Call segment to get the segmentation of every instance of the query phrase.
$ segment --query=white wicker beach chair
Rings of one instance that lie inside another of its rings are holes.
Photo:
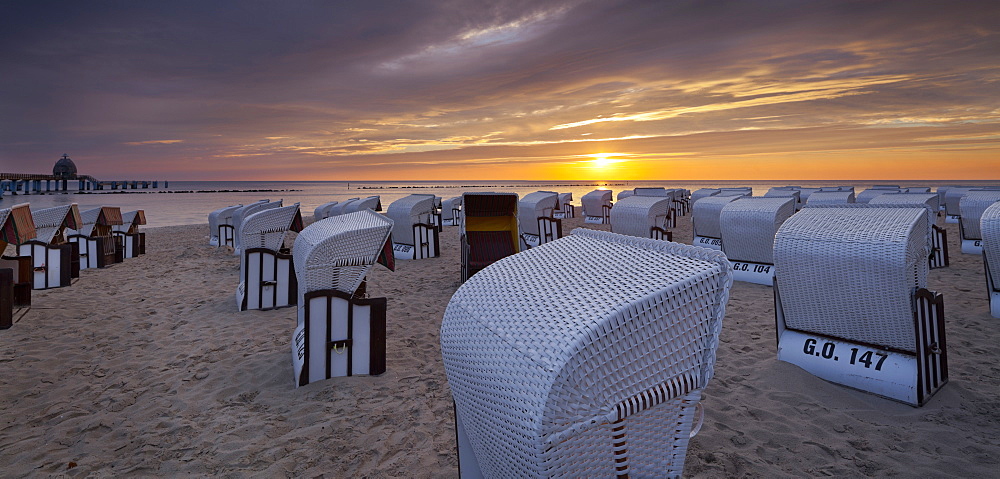
[[[1000,200],[1000,191],[994,190],[969,190],[960,200],[960,221],[961,251],[965,254],[974,254],[978,255],[982,253],[982,234],[980,228],[980,220],[983,213],[988,207]]]
[[[24,203],[16,205],[11,208],[0,209],[0,329],[6,329],[11,327],[16,316],[22,316],[31,305],[31,294],[33,277],[30,257],[22,256],[1,256],[9,244],[19,245],[35,238],[36,232],[29,204]]]
[[[937,217],[940,210],[938,194],[929,193],[889,193],[872,198],[868,204],[874,206],[895,205],[913,207],[925,207],[929,209],[928,220],[932,228],[932,240],[929,264],[930,269],[936,269],[946,267],[950,264],[947,236],[947,231],[943,228],[936,225]]]
[[[562,234],[562,220],[553,217],[558,207],[558,193],[549,191],[537,191],[526,195],[518,201],[518,221],[521,239],[530,248],[560,238]]]
[[[679,477],[683,471],[688,442],[700,425],[700,396],[712,375],[725,307],[732,282],[730,265],[721,253],[685,245],[578,228],[566,237],[497,262],[460,287],[448,304],[441,326],[441,349],[449,386],[454,399],[461,477]],[[543,283],[546,288],[524,288]]]
[[[716,195],[701,198],[694,203],[692,209],[693,245],[722,250],[722,238],[720,220],[720,215],[723,208],[732,201],[738,200],[742,196],[722,196]]]
[[[462,203],[462,198],[461,196],[449,198],[443,201],[441,211],[443,226],[459,226],[461,217]]]
[[[719,188],[701,188],[691,193],[690,200],[693,210],[693,206],[699,199],[710,196],[717,196],[720,192]]]
[[[123,260],[122,248],[117,246],[112,230],[113,226],[123,224],[120,208],[116,207],[103,206],[101,207],[79,212],[82,222],[80,228],[67,230],[67,242],[77,243],[80,269],[102,268]]]
[[[612,198],[613,192],[610,190],[602,190],[598,189],[585,194],[581,199],[581,203],[585,219],[585,223],[594,224],[608,224],[610,211],[612,207]]]
[[[618,201],[628,197],[630,197],[634,195],[634,190],[622,190],[616,195],[615,200]]]
[[[795,197],[745,197],[724,205],[719,215],[722,248],[733,266],[735,280],[771,286],[774,280],[775,272],[773,257],[774,237],[781,224],[795,213]]]
[[[245,217],[242,222],[239,236],[242,250],[240,282],[237,289],[236,300],[239,311],[255,309],[265,310],[295,305],[296,295],[295,273],[291,254],[284,246],[285,239],[289,231],[298,232],[304,228],[298,203],[290,206],[262,210]]]
[[[18,255],[30,258],[33,274],[32,289],[45,289],[70,286],[72,278],[79,277],[80,262],[77,245],[68,243],[64,234],[67,229],[79,228],[82,221],[77,205],[72,204],[32,211],[32,218],[35,226],[36,238],[19,243]]]
[[[943,203],[945,212],[945,223],[960,224],[960,202],[967,192],[978,188],[963,186],[952,186],[945,190]]]
[[[209,213],[210,245],[219,247],[224,246],[234,246],[234,240],[235,232],[232,226],[234,212],[244,205],[234,205],[221,208]]]
[[[476,192],[463,194],[463,211],[460,235],[461,259],[461,281],[465,281],[474,274],[498,260],[521,251],[517,216],[518,196],[513,193]]]
[[[338,204],[338,201],[331,201],[320,205],[314,209],[314,221],[318,221],[326,218],[330,216],[330,212],[331,208]]]
[[[137,210],[128,212],[122,213],[122,225],[113,226],[113,235],[117,238],[116,242],[122,246],[122,258],[135,258],[142,254],[145,254],[145,233],[139,231],[139,225],[147,225],[144,210]]]
[[[803,207],[803,202],[801,196],[801,192],[799,189],[790,187],[771,187],[763,196],[767,198],[777,198],[790,197],[794,199],[795,212],[799,210]]]
[[[346,214],[351,213],[365,209],[370,209],[374,211],[382,211],[380,196],[371,196],[364,198],[360,198],[349,200],[344,204],[340,211],[340,214]]]
[[[434,195],[428,194],[412,194],[397,200],[390,204],[385,215],[392,220],[393,253],[396,259],[420,259],[436,257],[440,256],[439,230],[433,223],[433,218],[435,214]]]
[[[787,220],[779,229],[775,239],[774,258],[778,273],[775,288],[779,360],[791,362],[824,379],[916,406],[924,404],[947,380],[946,345],[944,331],[943,302],[940,295],[926,290],[931,231],[926,208],[881,207],[873,205],[855,205],[843,207],[807,207]]]
[[[610,213],[610,224],[612,232],[625,235],[661,240],[672,241],[672,233],[668,230],[673,217],[672,198],[667,196],[642,196],[637,194],[620,200],[616,202]]]
[[[345,213],[344,209],[354,202],[360,200],[360,198],[356,197],[354,198],[350,198],[335,204],[329,207],[327,211],[327,217],[331,217],[340,215]]]
[[[987,287],[987,292],[989,296],[991,316],[995,318],[1000,318],[1000,202],[996,202],[986,208],[980,218],[980,229],[982,236],[982,251]]]
[[[855,196],[853,191],[843,190],[839,190],[837,191],[818,191],[811,193],[806,204],[846,204],[855,203]]]
[[[665,197],[670,199],[670,213],[665,223],[667,228],[676,228],[676,216],[681,213],[678,211],[683,208],[674,202],[675,189],[672,189],[648,187],[646,188],[635,188],[633,191],[636,196],[657,197]]]
[[[575,207],[572,203],[573,197],[571,192],[566,192],[564,193],[559,193],[558,198],[558,209],[554,212],[553,216],[558,219],[566,219],[575,217]]]
[[[283,199],[275,202],[266,199],[241,207],[234,211],[232,220],[234,239],[234,249],[233,254],[239,256],[242,254],[241,249],[241,240],[240,233],[244,219],[255,213],[269,209],[278,208],[283,206]]]
[[[872,199],[878,196],[889,193],[896,193],[905,192],[905,189],[900,188],[898,185],[873,185],[872,187],[862,191],[856,195],[855,200],[856,203],[867,203]]]
[[[315,222],[300,233],[294,243],[295,270],[298,280],[298,319],[292,342],[292,354],[296,387],[328,378],[342,376],[382,374],[386,369],[386,297],[372,298],[366,294],[364,286],[365,277],[377,261],[392,269],[391,236],[392,220],[366,209],[356,212],[332,217]]]
[[[733,187],[731,188],[719,188],[719,192],[717,196],[734,196],[747,197],[752,196],[752,187]]]

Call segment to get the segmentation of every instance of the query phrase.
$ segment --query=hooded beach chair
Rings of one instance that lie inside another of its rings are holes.
[[[338,204],[340,201],[332,201],[319,205],[314,211],[314,220],[317,221],[324,219],[330,216],[330,212],[331,208]]]
[[[720,215],[723,208],[731,202],[741,198],[741,196],[722,196],[716,195],[701,198],[694,203],[692,209],[693,245],[700,246],[718,250],[722,249],[722,238],[720,222]]]
[[[855,193],[851,190],[832,190],[826,191],[820,190],[810,194],[806,203],[815,205],[822,204],[844,204],[855,203]]]
[[[634,190],[623,190],[618,193],[615,198],[616,201],[632,196],[635,194]]]
[[[857,194],[854,202],[866,204],[872,199],[878,196],[889,193],[895,193],[906,192],[906,189],[901,188],[897,185],[873,185],[872,187],[864,190]]]
[[[1000,318],[1000,202],[996,202],[987,207],[982,214],[980,221],[980,229],[982,236],[982,250],[987,288],[987,293],[989,297],[991,316],[995,318]]]
[[[273,203],[269,199],[264,199],[252,204],[243,206],[234,211],[232,220],[234,236],[234,248],[233,255],[241,256],[241,239],[240,232],[242,228],[242,224],[245,219],[255,213],[270,209],[282,207],[283,199]]]
[[[518,196],[513,193],[476,192],[463,194],[463,211],[460,235],[461,261],[461,281],[463,282],[473,275],[501,258],[518,253],[521,249],[517,216]]]
[[[610,223],[611,231],[618,234],[668,241],[672,241],[672,233],[668,231],[673,213],[672,199],[667,196],[644,196],[636,194],[619,200],[612,208],[610,214]]]
[[[374,211],[382,211],[380,196],[371,196],[364,198],[357,198],[349,200],[343,203],[342,207],[340,209],[339,214],[346,214],[351,213],[365,209],[370,209]]]
[[[982,251],[982,236],[980,228],[980,222],[983,212],[994,203],[1000,201],[1000,190],[977,190],[968,191],[960,200],[960,223],[961,249],[962,253],[980,255]]]
[[[462,199],[460,196],[450,198],[443,201],[441,211],[443,226],[459,226],[460,222],[462,205]]]
[[[30,207],[26,202],[6,209],[0,209],[0,329],[6,329],[11,327],[17,314],[31,305],[32,273],[31,258],[24,256],[1,256],[9,244],[19,245],[37,237]]]
[[[292,351],[295,387],[336,376],[377,375],[386,371],[386,298],[369,298],[363,286],[367,274],[376,261],[394,270],[391,232],[393,221],[366,209],[356,212],[332,217],[318,221],[301,231],[294,242],[294,259],[298,285],[297,326],[293,334]]]
[[[773,247],[775,235],[780,225],[795,213],[795,197],[749,197],[739,199],[724,205],[719,216],[722,250],[731,262],[733,267],[735,280],[771,286],[774,280],[775,270],[773,256]]]
[[[693,210],[693,206],[699,199],[710,196],[717,196],[720,192],[719,188],[701,188],[691,193],[690,200]]]
[[[594,224],[608,224],[610,211],[612,207],[612,198],[613,192],[610,190],[602,190],[598,189],[585,194],[581,199],[581,203],[585,219],[585,223]]]
[[[939,192],[944,190],[942,202],[945,213],[945,223],[960,224],[960,202],[962,197],[969,191],[977,188],[974,187],[962,186],[940,187]]]
[[[752,187],[732,187],[730,188],[719,188],[719,192],[717,196],[734,196],[747,197],[752,196]]]
[[[121,253],[122,248],[118,246],[112,232],[112,227],[123,224],[120,207],[103,206],[80,212],[82,223],[80,228],[68,230],[67,241],[77,243],[80,266],[80,269],[102,268],[123,260]]]
[[[679,190],[661,188],[637,188],[633,189],[634,196],[639,196],[663,198],[664,197],[669,198],[670,202],[670,209],[668,213],[668,216],[665,221],[666,228],[676,228],[676,218],[679,206],[675,201],[675,192]]]
[[[871,199],[867,204],[875,206],[892,205],[925,207],[929,209],[931,213],[928,219],[932,229],[932,237],[931,252],[929,260],[929,269],[936,269],[949,266],[950,262],[946,229],[941,227],[936,224],[940,208],[938,194],[929,193],[889,193],[877,196]]]
[[[560,238],[562,234],[562,220],[553,217],[558,208],[558,193],[549,191],[537,191],[526,195],[518,201],[518,223],[520,230],[521,238],[529,248]]]
[[[393,251],[394,257],[398,259],[420,259],[436,257],[440,256],[439,230],[433,223],[433,218],[435,214],[434,195],[428,194],[412,194],[397,200],[390,204],[385,214],[393,223],[392,227]]]
[[[233,216],[236,210],[244,205],[234,205],[221,208],[214,211],[209,214],[209,219],[210,237],[209,244],[218,247],[226,246],[235,247],[234,243],[235,231],[233,227]]]
[[[298,202],[292,206],[265,209],[252,214],[243,219],[239,235],[242,250],[241,259],[241,274],[236,299],[239,311],[254,309],[271,309],[294,305],[296,298],[296,279],[291,255],[284,246],[285,239],[289,231],[298,232],[304,229]]]
[[[771,187],[763,196],[767,198],[778,198],[789,197],[794,198],[795,211],[800,210],[803,206],[803,202],[800,189],[797,187]]]
[[[81,228],[82,221],[77,204],[72,204],[37,210],[31,212],[37,236],[33,239],[23,242],[18,246],[18,256],[29,257],[33,272],[33,289],[45,289],[69,286],[72,278],[79,277],[80,261],[76,243],[67,243],[65,233],[67,229]]]
[[[559,193],[558,198],[558,209],[554,212],[553,217],[560,219],[575,218],[575,207],[572,203],[573,197],[571,192],[567,192],[565,193]]]
[[[850,205],[846,207],[807,207],[784,222],[776,235],[773,252],[776,266],[775,301],[779,360],[790,362],[823,379],[915,406],[923,405],[948,379],[942,296],[926,289],[931,230],[926,207],[882,207],[875,205]]]
[[[137,229],[141,225],[146,225],[146,221],[144,210],[133,211],[122,213],[123,225],[117,225],[113,227],[113,235],[119,239],[117,241],[123,246],[122,255],[123,258],[135,258],[142,254],[145,254],[145,234]]]
[[[712,376],[724,313],[732,281],[730,264],[720,252],[674,243],[580,228],[568,236],[499,261],[460,286],[447,305],[440,333],[443,362],[454,403],[460,477],[510,478],[547,477],[679,477],[683,471],[688,442],[701,425],[700,395]]]

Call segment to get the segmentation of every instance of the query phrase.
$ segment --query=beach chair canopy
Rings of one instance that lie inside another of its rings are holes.
[[[801,191],[797,189],[793,189],[785,187],[771,187],[763,196],[767,198],[778,198],[789,197],[794,198],[796,203],[802,203],[801,195]]]
[[[332,207],[338,203],[338,201],[332,201],[319,205],[314,211],[314,219],[317,221],[329,217],[329,212]]]
[[[862,191],[856,195],[855,200],[856,203],[867,203],[876,197],[884,194],[905,192],[905,190],[897,186],[883,185],[877,185]]]
[[[392,238],[395,243],[414,245],[415,241],[413,225],[422,224],[428,225],[432,224],[432,216],[434,212],[434,195],[428,194],[411,194],[395,201],[389,205],[385,215],[392,220]]]
[[[0,247],[0,255],[7,244],[14,244],[18,245],[24,242],[34,239],[36,236],[35,226],[29,204],[19,204],[7,209],[0,209]]]
[[[666,230],[669,213],[672,207],[672,201],[670,197],[664,196],[648,196],[634,195],[617,201],[610,212],[610,220],[611,228],[614,233],[645,238],[650,238],[651,228],[655,227]]]
[[[442,203],[441,213],[444,220],[455,220],[455,211],[460,211],[462,207],[462,196],[445,199]]]
[[[539,235],[538,217],[552,218],[558,206],[558,193],[549,191],[537,191],[527,194],[518,201],[518,222],[522,233],[528,234]]]
[[[139,225],[146,225],[146,220],[144,210],[136,210],[133,211],[122,213],[122,224],[113,227],[114,231],[130,233],[136,233]]]
[[[288,231],[298,232],[304,228],[298,203],[289,206],[265,209],[252,214],[243,220],[239,234],[241,247],[245,250],[256,248],[262,248],[277,251],[283,246],[284,240]]]
[[[807,203],[811,195],[816,192],[821,190],[818,188],[807,188],[803,187],[798,189],[800,193],[801,203]]]
[[[849,191],[853,193],[855,192],[855,188],[852,186],[830,186],[824,187],[819,188],[819,192],[836,192]]]
[[[104,206],[80,212],[82,222],[81,228],[76,229],[77,233],[83,236],[91,237],[95,235],[105,235],[110,234],[112,226],[123,225],[122,215],[119,207]]]
[[[933,193],[889,193],[871,198],[868,204],[873,205],[898,205],[925,206],[931,209],[934,214],[929,220],[930,224],[935,224],[937,212],[940,210],[939,196]]]
[[[990,206],[1000,200],[1000,191],[980,190],[970,190],[960,199],[960,207],[961,223],[965,239],[983,239],[980,227],[980,222],[983,212]]]
[[[615,196],[616,200],[620,200],[635,195],[634,190],[622,190]]]
[[[720,190],[716,188],[701,188],[691,193],[690,199],[692,204],[696,203],[699,199],[710,196],[715,196],[719,194]]]
[[[985,209],[980,220],[980,231],[983,239],[982,244],[983,252],[988,273],[993,279],[994,284],[990,286],[1000,289],[1000,202],[992,204]]]
[[[74,229],[78,229],[82,223],[82,219],[77,204],[75,203],[68,205],[64,205],[32,211],[32,216],[36,231],[36,239],[42,243],[51,244],[65,228]]]
[[[718,196],[712,196],[704,197],[695,202],[692,208],[692,226],[694,234],[698,236],[717,238],[721,238],[720,215],[723,208],[732,201],[738,200],[740,196]]]
[[[853,191],[847,190],[833,190],[831,191],[818,191],[811,194],[808,199],[808,204],[840,204],[855,203],[855,196]]]
[[[944,200],[946,214],[955,216],[960,215],[960,204],[961,198],[965,196],[970,191],[977,188],[971,187],[951,187],[946,190]]]
[[[872,205],[856,205],[845,207],[822,207],[806,208],[785,221],[779,229],[774,244],[774,263],[779,273],[777,279],[785,321],[788,328],[914,352],[916,347],[911,295],[916,288],[926,288],[931,240],[926,208],[881,207]]]
[[[795,199],[791,197],[759,197],[755,198],[742,198],[724,205],[720,213],[720,229],[723,242],[722,247],[729,259],[766,264],[773,264],[773,246],[776,233],[781,224],[795,213]]]
[[[212,211],[209,215],[209,222],[210,230],[213,235],[218,235],[218,230],[219,226],[225,224],[232,225],[232,219],[235,211],[244,205],[232,205]]]
[[[644,187],[640,188],[633,188],[634,195],[638,196],[661,197],[668,197],[673,199],[673,192],[674,190],[661,187],[657,188],[651,187]]]
[[[573,196],[571,192],[564,193],[559,193],[559,203],[561,209],[564,205],[571,204],[573,200]]]
[[[615,477],[615,443],[627,440],[629,472],[636,477],[680,476],[690,432],[678,421],[679,397],[699,392],[712,377],[722,320],[732,280],[731,266],[721,252],[680,244],[577,228],[568,236],[499,261],[461,285],[448,303],[441,326],[441,349],[448,383],[456,404],[456,418],[463,426],[485,477]],[[627,437],[614,439],[615,422],[626,425]]]
[[[380,196],[370,196],[365,198],[356,198],[348,201],[343,204],[340,210],[340,214],[346,214],[351,213],[365,209],[370,209],[374,211],[381,211],[382,208],[380,200]]]
[[[239,231],[241,230],[243,220],[247,217],[257,212],[269,209],[282,207],[283,200],[279,200],[276,202],[272,202],[268,199],[264,199],[257,202],[237,208],[233,213],[232,222],[234,229],[237,233],[235,238],[236,246],[238,247],[240,243]]]
[[[391,262],[391,233],[393,221],[368,209],[352,213],[334,216],[318,221],[301,231],[295,239],[293,259],[299,291],[299,305],[305,305],[304,294],[308,292],[332,289],[351,295],[356,291],[373,265],[381,259]]]
[[[603,206],[611,206],[613,192],[610,190],[594,190],[587,193],[581,198],[581,203],[585,215],[594,216],[603,216]]]
[[[718,196],[752,196],[752,188],[748,187],[735,187],[733,188],[720,188],[719,191]]]

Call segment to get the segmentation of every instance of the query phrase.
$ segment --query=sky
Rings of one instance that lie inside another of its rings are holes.
[[[476,1],[451,0],[337,1],[43,1],[7,2],[0,17],[0,172],[46,173],[63,153],[70,155],[81,172],[103,179],[230,180],[677,180],[858,179],[947,180],[1000,178],[1000,1],[632,1],[628,0]]]

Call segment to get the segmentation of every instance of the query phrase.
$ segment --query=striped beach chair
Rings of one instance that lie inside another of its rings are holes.
[[[566,192],[558,194],[558,209],[553,213],[554,218],[561,219],[575,218],[575,206],[572,204],[573,196],[571,192]]]
[[[982,251],[982,236],[980,228],[980,220],[983,213],[988,207],[1000,200],[1000,190],[970,190],[959,200],[961,248],[962,253],[980,255]]]
[[[980,229],[982,236],[982,254],[989,298],[991,315],[995,318],[1000,318],[1000,202],[996,202],[987,207],[982,214],[980,220]]]
[[[462,206],[462,196],[454,197],[442,201],[441,216],[442,214],[442,226],[459,226],[461,220]]]
[[[465,282],[468,278],[500,259],[518,253],[521,249],[517,216],[518,195],[511,193],[475,192],[463,194],[463,211],[460,235],[461,259],[461,281]]]
[[[73,278],[79,277],[80,261],[76,243],[67,243],[65,232],[69,229],[79,228],[82,222],[77,204],[72,204],[32,211],[32,217],[35,225],[36,235],[34,239],[22,242],[18,247],[18,255],[30,258],[33,275],[33,289],[46,289],[69,286]]]
[[[0,209],[0,329],[6,329],[11,327],[15,317],[21,316],[31,304],[32,277],[31,258],[24,256],[1,256],[9,244],[19,245],[37,237],[30,207],[26,202],[6,209]]]
[[[913,207],[924,207],[929,209],[929,215],[928,219],[932,229],[932,235],[931,254],[929,260],[929,269],[936,269],[946,267],[950,264],[947,236],[947,231],[936,224],[940,208],[938,194],[925,192],[923,193],[889,193],[877,196],[871,199],[868,204],[875,206],[894,205]]]
[[[518,201],[518,223],[522,241],[530,248],[560,238],[562,234],[562,219],[556,219],[554,215],[558,208],[559,200],[559,193],[548,191],[538,191],[527,194]]]
[[[123,249],[122,254],[123,258],[134,258],[145,253],[145,233],[139,231],[139,225],[147,225],[144,210],[129,211],[122,214],[123,225],[117,225],[113,227],[113,235],[117,238],[116,242],[121,244]]]
[[[723,196],[715,195],[701,198],[694,203],[692,209],[693,245],[700,246],[718,250],[722,249],[722,239],[720,217],[722,209],[731,202],[740,199],[739,195]]]
[[[668,196],[643,196],[637,194],[620,200],[612,208],[610,214],[610,223],[612,232],[625,235],[661,240],[672,241],[671,222],[674,213],[672,199]]]
[[[790,362],[823,379],[915,406],[921,406],[948,381],[942,296],[926,289],[931,230],[926,208],[882,207],[869,204],[843,207],[807,207],[784,222],[778,231],[774,245],[774,258],[777,271],[775,295],[779,360]]]
[[[255,309],[266,310],[294,305],[296,298],[296,280],[292,256],[284,244],[288,231],[299,232],[304,228],[298,202],[292,206],[265,209],[249,215],[242,220],[239,234],[241,247],[240,282],[237,288],[236,299],[238,311]]]
[[[803,202],[801,194],[801,190],[797,187],[771,187],[764,195],[764,197],[771,198],[776,198],[789,197],[794,198],[795,204],[795,211],[799,211],[803,206]]]
[[[439,231],[433,222],[435,211],[435,196],[428,194],[412,194],[397,200],[390,204],[385,215],[392,220],[393,253],[396,259],[420,259],[436,257],[440,256],[440,248]]]
[[[79,257],[80,269],[103,268],[122,261],[122,248],[116,244],[112,228],[123,224],[120,207],[101,206],[101,207],[79,212],[82,222],[81,227],[77,229],[67,230],[67,241],[77,244]]]
[[[210,234],[209,245],[219,247],[226,246],[235,247],[234,243],[235,231],[233,227],[233,216],[236,210],[244,205],[232,205],[215,210],[209,214],[209,224]]]
[[[454,400],[460,476],[509,478],[536,477],[678,477],[683,473],[687,447],[701,423],[700,395],[712,377],[724,312],[732,281],[730,264],[720,252],[675,243],[578,228],[569,236],[500,260],[462,285],[448,303],[441,326],[441,350],[448,383]],[[526,289],[523,285],[546,285]]]
[[[581,203],[585,219],[585,223],[594,224],[608,224],[610,212],[612,205],[613,192],[610,190],[602,190],[598,189],[587,193],[581,198]]]
[[[812,192],[809,196],[806,204],[844,204],[855,203],[855,194],[853,190],[831,190],[827,191],[821,190],[820,191]]]
[[[240,233],[244,219],[255,213],[269,209],[283,207],[283,199],[273,203],[269,199],[264,199],[252,204],[246,205],[236,209],[233,213],[232,226],[234,237],[234,255],[241,256],[241,238]]]
[[[722,242],[722,250],[733,265],[735,280],[771,286],[774,280],[775,270],[773,256],[773,247],[775,235],[781,224],[795,213],[795,197],[744,197],[724,205],[719,214],[720,231]]]
[[[294,257],[298,296],[297,325],[293,334],[292,349],[293,368],[296,387],[333,377],[382,374],[386,369],[386,297],[369,297],[364,286],[366,276],[376,261],[394,270],[391,231],[393,224],[391,220],[368,209],[335,216],[318,221],[301,231],[294,243]]]

